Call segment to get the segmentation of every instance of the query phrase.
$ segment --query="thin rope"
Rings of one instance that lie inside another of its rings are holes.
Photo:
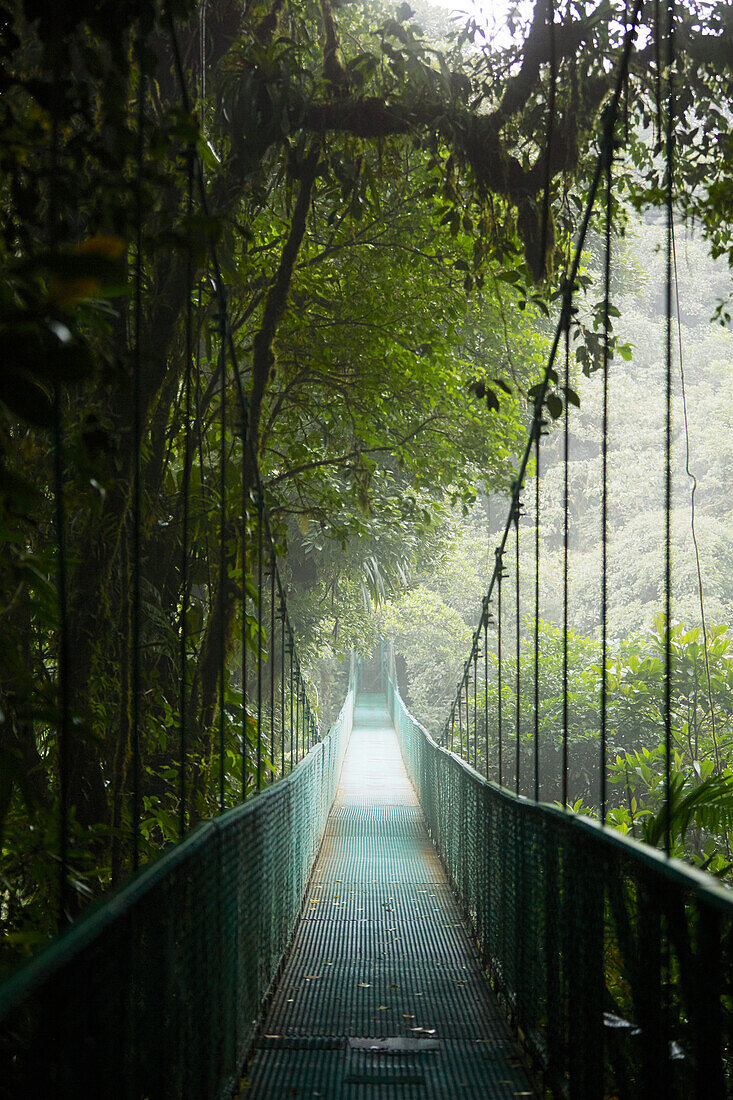
[[[711,721],[711,730],[716,762],[716,771],[720,771],[720,757],[716,732],[709,659],[708,636],[705,609],[703,580],[696,526],[696,507],[695,498],[698,485],[697,479],[691,469],[691,450],[684,365],[676,249],[675,229],[673,221],[671,234],[676,306],[676,314],[682,403],[686,450],[685,470],[691,482],[690,505],[690,526],[695,555],[703,642],[703,647],[708,699]]]
[[[193,290],[192,249],[190,241],[187,253],[186,276],[187,295],[185,329],[184,424],[184,452],[182,494],[183,498],[181,546],[181,608],[179,620],[180,688],[179,706],[180,714],[179,773],[179,838],[185,836],[187,819],[186,806],[187,698],[187,619],[189,607],[189,548],[191,433],[191,368],[193,353],[192,326],[192,296]],[[189,148],[187,187],[187,213],[190,221],[193,205],[193,177],[192,152]]]
[[[543,264],[546,264],[546,259],[550,211],[551,159],[556,109],[556,95],[557,65],[554,4],[552,0],[547,0],[550,46],[550,84],[548,102],[548,112],[545,142],[545,177],[544,182],[541,237],[541,255]]]
[[[540,449],[542,420],[537,425],[535,448],[536,467],[535,480],[535,590],[534,655],[534,795],[535,801],[539,801],[539,666],[539,654],[540,650],[539,633],[540,585]]]
[[[466,672],[465,688],[466,696],[466,729],[467,733],[466,756],[466,760],[470,765],[471,759],[470,726],[470,665],[472,660],[471,656]]]
[[[256,787],[257,791],[261,791],[262,779],[262,653],[263,619],[263,532],[264,525],[263,508],[263,500],[259,496],[258,501],[258,607],[257,616],[258,620],[257,643],[257,764]]]
[[[515,771],[515,792],[519,795],[520,783],[520,753],[521,749],[520,740],[521,732],[520,728],[521,696],[520,640],[520,532],[519,528],[520,508],[520,501],[517,495],[515,515],[515,582],[516,604],[516,748]]]
[[[293,766],[293,722],[294,718],[293,683],[293,666],[294,640],[292,630],[289,626],[289,664],[290,676],[289,680],[290,694],[289,698],[290,706],[290,769],[292,772]]]
[[[489,615],[488,608],[488,601],[487,599],[484,617],[484,714],[485,736],[485,766],[486,778],[489,779],[489,721],[488,698],[488,619]]]
[[[629,136],[629,88],[628,71],[624,79],[623,93],[623,114],[624,136],[625,143],[628,144]],[[624,0],[624,27],[626,32],[628,30],[629,20],[629,0]]]
[[[280,693],[280,726],[281,748],[281,774],[284,778],[285,772],[285,662],[285,625],[286,621],[284,597],[280,591],[281,646]]]
[[[140,856],[141,768],[139,713],[141,682],[140,654],[141,610],[141,449],[142,439],[141,384],[142,254],[142,232],[143,210],[142,181],[145,133],[145,100],[147,88],[142,36],[138,44],[140,56],[140,76],[137,139],[137,160],[135,194],[136,218],[136,240],[134,313],[133,406],[132,415],[133,438],[132,565],[131,679],[132,683],[131,715],[132,761],[132,871],[138,871]]]
[[[58,731],[59,813],[59,890],[58,927],[62,927],[67,923],[69,906],[69,768],[71,723],[70,714],[68,592],[68,577],[66,535],[66,516],[64,476],[63,416],[60,391],[57,385],[54,390],[54,478],[57,588],[59,620],[58,667],[57,671],[59,716]]]
[[[562,688],[563,739],[562,752],[562,807],[567,809],[568,795],[568,750],[569,746],[568,723],[568,654],[569,556],[569,403],[568,398],[570,371],[570,324],[572,305],[572,288],[568,288],[567,296],[567,316],[565,334],[565,399],[563,445],[563,643]]]
[[[612,120],[608,118],[603,137],[603,148],[605,160],[606,199],[605,208],[604,253],[603,353],[602,472],[602,505],[601,528],[602,561],[601,570],[601,672],[600,695],[600,822],[605,825],[607,792],[606,785],[607,733],[607,643],[608,627],[607,602],[608,530],[608,387],[611,325],[610,313],[612,191],[612,169],[614,136]]]
[[[219,360],[220,382],[220,418],[219,543],[219,714],[219,809],[222,814],[225,809],[225,747],[226,725],[225,699],[226,683],[226,626],[225,619],[227,576],[226,553],[226,532],[227,512],[226,489],[226,459],[227,455],[226,434],[227,427],[226,404],[226,357],[225,348],[227,320],[225,314],[220,314],[220,337]]]
[[[296,655],[296,682],[295,689],[296,693],[295,700],[296,717],[295,732],[295,742],[296,764],[300,761],[300,745],[299,741],[300,735],[300,671],[299,662]]]
[[[59,623],[57,660],[58,721],[57,734],[59,793],[58,845],[59,851],[59,885],[57,925],[60,930],[69,920],[69,778],[71,721],[70,714],[68,593],[68,569],[66,535],[66,505],[64,479],[64,423],[61,392],[57,384],[53,392],[53,464],[55,519],[57,592]],[[57,199],[55,185],[59,152],[59,140],[58,95],[54,95],[51,110],[50,181],[48,208],[48,244],[51,251],[56,248],[57,226]],[[55,91],[60,87],[61,71],[58,47],[53,49],[53,84]]]
[[[242,705],[241,788],[241,800],[245,802],[247,794],[246,789],[248,751],[247,664],[247,607],[248,593],[247,586],[248,574],[247,570],[248,558],[248,519],[249,497],[246,474],[247,436],[248,424],[245,418],[242,423],[242,455],[241,482],[242,504],[242,604],[241,649]]]
[[[665,848],[667,856],[671,856],[671,772],[672,750],[672,637],[671,604],[672,565],[671,556],[672,464],[672,387],[673,235],[674,153],[675,89],[673,70],[675,60],[674,41],[674,0],[668,0],[668,90],[666,142],[666,334],[665,471],[665,530],[664,534],[665,544],[664,614],[665,628],[664,724],[665,730]]]
[[[270,669],[270,755],[273,771],[276,765],[276,759],[275,752],[276,748],[275,707],[275,582],[275,553],[274,546],[271,541],[270,546],[270,635],[268,643],[268,657]]]
[[[502,696],[503,692],[502,677],[502,609],[503,567],[502,552],[500,548],[496,550],[498,574],[494,573],[498,577],[497,586],[497,625],[498,689],[498,712],[497,716],[498,726],[498,785],[503,786],[503,771],[502,748],[503,737],[502,708]]]
[[[194,378],[195,428],[196,448],[199,466],[203,518],[208,520],[209,505],[206,484],[206,468],[203,445],[204,434],[203,427],[201,377],[201,333],[203,308],[201,287],[199,283],[197,299],[197,319],[195,349]],[[207,521],[203,524],[204,532],[204,545],[207,591],[210,599],[213,591],[213,585],[211,573],[211,559],[209,539],[209,525]],[[209,466],[211,465],[209,453]]]
[[[618,116],[620,102],[628,71],[630,57],[635,41],[639,21],[643,8],[644,0],[635,0],[630,22],[626,29],[623,47],[617,70],[615,84],[604,113],[607,126],[614,123]],[[567,281],[569,286],[575,286],[584,252],[584,247],[604,170],[604,155],[602,150],[596,162],[587,193],[585,208],[575,243],[573,257]],[[505,551],[519,498],[524,482],[534,440],[533,429],[528,436],[513,489],[511,506],[497,554],[498,560]],[[564,327],[562,314],[555,329],[544,375],[535,397],[533,424],[541,417],[551,379],[554,375],[554,365]],[[490,599],[495,585],[500,583],[498,563],[491,578],[487,595]]]
[[[662,127],[662,77],[660,0],[654,0],[653,12],[654,28],[653,38],[655,59],[654,70],[656,116],[655,123],[655,133],[657,146],[661,143]]]
[[[474,768],[477,768],[478,762],[478,730],[477,707],[477,677],[478,649],[474,653]]]

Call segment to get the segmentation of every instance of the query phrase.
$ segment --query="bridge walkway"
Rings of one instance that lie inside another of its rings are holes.
[[[360,694],[338,791],[295,937],[261,1031],[242,1096],[272,1100],[319,1097],[328,1100],[394,1100],[398,1098],[510,1098],[534,1096],[501,1012],[494,998],[426,827],[417,798],[407,775],[383,695]]]

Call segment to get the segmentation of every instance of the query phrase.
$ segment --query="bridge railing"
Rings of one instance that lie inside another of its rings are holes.
[[[387,697],[405,762],[421,803],[432,836],[473,929],[482,957],[545,1087],[553,1096],[592,1100],[615,1097],[625,1100],[722,1098],[733,1094],[733,895],[704,874],[580,815],[519,797],[480,776],[468,763],[437,743],[407,711],[391,679],[386,680]]]
[[[0,1097],[27,1097],[116,1097],[132,1100],[185,1097],[212,1100],[233,1096],[265,1000],[291,938],[335,793],[351,728],[359,670],[352,668],[349,691],[339,717],[327,736],[280,782],[253,799],[198,827],[183,841],[59,936],[58,940],[0,989]]]

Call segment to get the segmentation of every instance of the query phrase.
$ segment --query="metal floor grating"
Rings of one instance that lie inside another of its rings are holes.
[[[484,1100],[534,1096],[511,1037],[483,973],[460,912],[425,827],[416,796],[407,777],[383,696],[359,696],[354,724],[337,795],[294,940],[255,1049],[242,1096],[268,1100],[317,1097],[332,1100],[399,1100],[463,1097]]]

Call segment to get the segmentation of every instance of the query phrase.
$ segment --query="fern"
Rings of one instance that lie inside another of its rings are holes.
[[[720,833],[733,826],[733,772],[728,771],[711,775],[692,787],[688,787],[683,773],[677,771],[671,775],[669,805],[671,842],[683,844],[691,826],[713,833]],[[657,847],[662,847],[666,835],[667,807],[664,803],[659,810],[645,819],[642,827],[643,837],[646,842]]]

